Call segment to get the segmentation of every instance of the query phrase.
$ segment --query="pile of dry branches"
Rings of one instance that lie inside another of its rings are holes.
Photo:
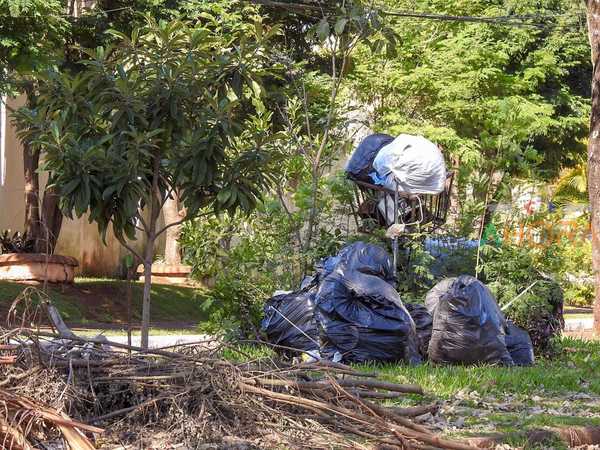
[[[415,406],[402,408],[382,405],[376,401],[422,394],[420,386],[395,384],[378,380],[375,373],[363,373],[345,365],[330,362],[300,363],[294,364],[269,358],[224,358],[224,352],[244,351],[223,342],[207,341],[165,349],[144,351],[140,348],[109,342],[104,338],[87,338],[44,331],[25,326],[22,320],[17,328],[3,330],[2,343],[13,345],[3,352],[14,358],[14,363],[1,365],[3,376],[0,382],[0,428],[5,448],[29,448],[44,440],[65,439],[72,448],[93,448],[74,445],[70,439],[89,439],[97,446],[134,443],[145,448],[153,447],[158,436],[167,436],[165,444],[182,443],[196,449],[200,443],[213,443],[228,448],[226,443],[237,443],[237,448],[415,448],[471,449],[469,445],[441,438],[411,418],[436,410],[436,405]],[[30,425],[22,420],[25,414]]]

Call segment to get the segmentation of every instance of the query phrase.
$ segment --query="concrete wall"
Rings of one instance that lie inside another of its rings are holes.
[[[89,223],[86,215],[81,218],[72,220],[65,218],[62,227],[55,253],[74,257],[80,262],[76,274],[80,275],[103,276],[115,276],[120,274],[122,260],[128,253],[116,239],[111,230],[107,234],[105,246],[98,232],[97,225]],[[9,112],[10,108],[18,108],[24,104],[24,96],[14,99],[7,99],[6,124],[2,133],[4,139],[3,154],[0,154],[0,174],[4,173],[4,177],[0,176],[0,231],[7,229],[18,231],[23,231],[25,210],[24,205],[24,182],[22,148],[10,119]],[[140,238],[131,244],[138,249],[142,247],[144,241]],[[158,253],[164,252],[164,239],[157,244]],[[44,185],[47,178],[42,173],[39,184]]]
[[[23,227],[25,211],[24,202],[24,182],[22,148],[16,135],[15,128],[11,125],[10,112],[10,108],[18,108],[24,104],[24,97],[16,99],[8,99],[5,114],[5,118],[3,130],[0,130],[4,142],[2,147],[3,151],[1,155],[0,165],[4,176],[0,178],[0,230],[8,229],[21,231]]]

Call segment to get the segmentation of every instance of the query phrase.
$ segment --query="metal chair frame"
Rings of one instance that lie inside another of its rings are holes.
[[[446,178],[444,190],[437,194],[412,194],[400,191],[397,183],[394,191],[381,186],[350,178],[355,184],[354,192],[357,206],[352,208],[358,224],[357,213],[360,209],[360,205],[366,202],[374,202],[376,219],[382,227],[381,213],[377,205],[381,199],[390,196],[393,200],[393,211],[388,211],[388,201],[384,199],[384,215],[383,220],[386,228],[390,226],[387,222],[388,212],[393,212],[394,224],[402,224],[409,227],[417,227],[420,232],[432,233],[445,224],[450,203],[450,195],[454,178],[454,171],[449,171]],[[394,270],[397,271],[398,255],[398,239],[396,235],[393,239]],[[403,214],[398,214],[402,208]]]

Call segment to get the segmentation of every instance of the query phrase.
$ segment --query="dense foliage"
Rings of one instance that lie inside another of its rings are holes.
[[[21,136],[42,151],[52,185],[58,189],[61,209],[66,216],[89,214],[104,236],[110,225],[119,241],[137,255],[144,265],[146,277],[142,334],[142,345],[147,345],[150,299],[150,273],[156,238],[176,223],[159,224],[161,211],[166,201],[176,193],[185,208],[186,218],[194,217],[203,207],[215,212],[253,209],[262,194],[273,180],[268,164],[274,153],[270,116],[262,101],[261,78],[276,75],[276,68],[269,56],[267,41],[278,29],[264,30],[259,16],[251,6],[243,15],[216,18],[207,14],[199,22],[157,21],[148,16],[146,26],[134,29],[130,36],[113,30],[119,45],[87,51],[91,59],[80,61],[85,68],[77,74],[51,72],[39,86],[39,105],[36,109],[22,108],[16,116]],[[143,252],[138,252],[125,241],[136,239],[136,228],[142,232],[145,240]]]
[[[335,253],[345,243],[359,238],[389,245],[382,232],[365,235],[356,216],[353,187],[343,176],[342,166],[360,137],[371,131],[419,133],[443,146],[448,166],[457,171],[450,220],[442,235],[476,240],[487,223],[505,229],[518,220],[526,224],[532,217],[505,218],[488,206],[515,203],[514,185],[524,181],[548,183],[560,174],[553,200],[560,208],[585,197],[585,166],[582,162],[587,131],[590,61],[582,5],[569,0],[383,1],[376,8],[360,1],[328,2],[321,8],[282,2],[258,7],[234,0],[205,1],[167,0],[101,1],[77,17],[61,18],[62,3],[7,0],[13,7],[0,12],[0,60],[13,71],[29,74],[18,61],[36,61],[40,105],[19,112],[23,138],[45,149],[51,182],[61,189],[63,211],[80,215],[88,211],[104,232],[111,224],[121,240],[133,238],[148,218],[142,212],[176,191],[193,221],[185,225],[181,239],[185,259],[193,268],[194,276],[213,288],[205,294],[215,323],[248,328],[247,318],[257,319],[262,301],[277,289],[294,289],[319,258]],[[425,236],[417,233],[404,240],[398,289],[405,298],[418,301],[437,279],[462,273],[481,274],[504,305],[538,279],[538,283],[506,312],[523,327],[558,303],[559,294],[545,278],[551,276],[564,288],[567,302],[586,305],[592,299],[591,285],[578,282],[590,274],[589,242],[579,247],[571,240],[561,240],[540,248],[490,240],[479,256],[467,248],[437,261],[422,246]],[[439,20],[402,16],[404,10],[489,18],[485,21]],[[493,18],[518,16],[519,27]],[[39,19],[45,14],[53,20],[45,30]],[[61,51],[43,53],[45,44]],[[12,32],[24,26],[29,33]],[[39,75],[51,66],[50,75]]]
[[[383,23],[378,32],[358,42],[355,49],[347,55],[336,98],[331,97],[330,87],[336,85],[328,48],[310,44],[316,35],[297,32],[299,22],[318,26],[320,21],[297,14],[284,15],[276,8],[267,9],[269,18],[291,31],[290,48],[280,43],[285,52],[304,59],[302,67],[295,69],[293,85],[283,94],[288,97],[275,118],[283,123],[285,161],[280,166],[278,187],[269,204],[257,212],[249,228],[199,220],[186,236],[216,234],[214,241],[184,240],[187,253],[198,274],[224,276],[203,268],[208,242],[219,261],[234,270],[246,259],[260,261],[261,276],[246,278],[266,287],[265,296],[276,288],[293,289],[318,258],[332,253],[345,242],[360,238],[389,245],[382,235],[363,235],[352,213],[352,187],[339,177],[339,170],[356,141],[351,137],[368,129],[396,134],[403,132],[420,133],[444,146],[448,166],[458,169],[456,200],[446,232],[461,238],[477,238],[479,224],[487,203],[515,202],[509,186],[524,179],[546,182],[566,167],[577,167],[584,153],[587,128],[590,62],[581,6],[568,1],[520,2],[440,2],[428,0],[407,4],[387,1],[378,12]],[[567,291],[567,302],[588,302],[589,292],[578,283],[569,282],[575,245],[571,242],[551,245],[547,251],[506,244],[482,254],[479,268],[494,287],[505,283],[503,292],[497,291],[501,303],[508,302],[535,280],[551,274]],[[399,289],[405,298],[419,301],[426,289],[440,277],[476,272],[477,255],[472,250],[456,251],[451,258],[437,261],[422,248],[423,235],[415,235],[405,241],[400,275]],[[515,27],[499,24],[425,20],[385,14],[408,9],[455,15],[495,16],[514,15],[526,17],[532,26]],[[524,326],[542,309],[553,309],[554,298],[538,286],[516,303],[507,314]],[[315,182],[313,167],[315,148],[323,134],[318,134],[333,104],[332,127]],[[253,257],[240,258],[233,250],[235,243],[262,242],[260,236],[286,245],[256,245]],[[498,229],[512,225],[514,219],[496,218],[488,211],[484,220],[497,223]],[[313,206],[317,217],[310,243],[306,243]],[[518,216],[526,224],[529,218]],[[550,261],[553,248],[555,261]]]
[[[63,3],[59,0],[0,0],[0,94],[18,92],[18,86],[22,77],[29,78],[51,66],[55,62],[65,43],[65,38],[69,29],[69,24],[64,15]]]

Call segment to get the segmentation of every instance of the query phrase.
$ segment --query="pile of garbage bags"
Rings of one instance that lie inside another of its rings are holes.
[[[318,265],[316,275],[303,282],[304,289],[287,295],[274,297],[267,302],[262,328],[270,342],[287,347],[293,347],[313,355],[318,341],[319,357],[344,362],[389,361],[402,361],[412,365],[422,361],[418,349],[419,343],[414,322],[395,289],[392,260],[389,254],[380,246],[358,242],[345,247],[334,257],[328,258]],[[300,321],[297,314],[302,308],[305,314]]]
[[[346,172],[349,177],[355,180],[381,185],[392,191],[398,188],[399,191],[411,194],[438,194],[444,190],[446,178],[446,170],[444,158],[438,146],[425,138],[421,136],[402,134],[395,138],[385,134],[374,134],[365,138],[356,149],[347,164]]]
[[[506,320],[487,286],[472,276],[462,275],[455,278],[449,278],[441,281],[428,292],[425,301],[425,306],[433,318],[431,338],[428,348],[428,357],[433,362],[447,364],[465,364],[486,363],[506,365],[530,365],[534,363],[533,346],[527,332]]]
[[[391,257],[382,247],[358,241],[343,248],[337,255],[324,259],[318,264],[314,275],[305,279],[298,291],[274,296],[266,303],[262,329],[268,340],[286,352],[297,350],[318,358],[346,362],[384,361],[417,364],[425,359],[442,364],[473,364],[530,365],[534,363],[533,345],[527,332],[506,320],[487,286],[471,276],[466,275],[442,280],[428,292],[424,304],[403,304],[396,290]]]
[[[286,294],[276,295],[269,300],[265,309],[265,314],[261,325],[268,341],[280,346],[282,353],[293,354],[296,348],[311,353],[319,350],[318,333],[317,323],[314,319],[315,301],[315,289],[301,289],[300,291]]]

